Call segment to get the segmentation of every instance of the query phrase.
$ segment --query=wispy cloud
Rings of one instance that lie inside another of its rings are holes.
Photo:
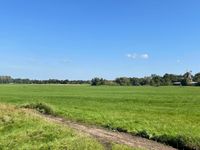
[[[129,54],[131,53],[128,54],[125,56],[131,59],[148,59],[149,57],[150,56],[146,53],[142,54],[135,54],[137,53]]]
[[[149,55],[147,54],[142,54],[141,57],[143,59],[148,59],[149,57]]]
[[[137,58],[137,54],[128,54],[126,55],[128,58],[135,59]]]

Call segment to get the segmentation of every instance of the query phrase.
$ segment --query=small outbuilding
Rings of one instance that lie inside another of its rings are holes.
[[[181,82],[174,82],[173,85],[177,86],[181,86],[182,85]]]

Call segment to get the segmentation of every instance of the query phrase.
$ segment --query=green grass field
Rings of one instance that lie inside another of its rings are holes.
[[[32,111],[21,109],[8,105],[2,105],[1,103],[0,108],[0,150],[39,150],[95,150],[101,150],[105,149],[104,145],[103,145],[96,140],[89,137],[83,134],[77,132],[71,129],[58,124],[56,124],[40,116]],[[132,149],[122,145],[112,143],[110,148],[113,150],[130,150]]]
[[[0,85],[0,103],[9,103],[18,105],[42,102],[51,106],[57,114],[70,119],[87,123],[102,126],[113,129],[122,129],[125,131],[152,139],[167,143],[171,145],[184,146],[189,148],[200,149],[200,88],[196,87],[131,87],[109,86],[101,86],[97,87],[85,86],[51,85]]]

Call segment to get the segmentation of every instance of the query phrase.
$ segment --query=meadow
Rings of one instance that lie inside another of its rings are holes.
[[[73,120],[112,129],[130,133],[171,145],[180,149],[200,149],[200,88],[196,87],[147,87],[104,86],[74,85],[0,85],[0,103],[8,104],[21,105],[33,103],[45,103],[54,109],[57,115]]]

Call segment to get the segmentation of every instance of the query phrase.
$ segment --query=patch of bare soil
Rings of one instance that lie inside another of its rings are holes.
[[[176,150],[176,149],[157,142],[142,138],[141,137],[133,136],[127,133],[116,132],[112,131],[106,129],[93,126],[86,125],[79,123],[70,121],[60,117],[56,117],[48,115],[43,115],[45,118],[51,121],[65,125],[80,132],[84,133],[90,136],[94,137],[99,141],[104,144],[104,147],[106,145],[109,150],[110,144],[111,143],[116,143],[126,145],[130,147],[137,148],[139,148],[149,150]]]

